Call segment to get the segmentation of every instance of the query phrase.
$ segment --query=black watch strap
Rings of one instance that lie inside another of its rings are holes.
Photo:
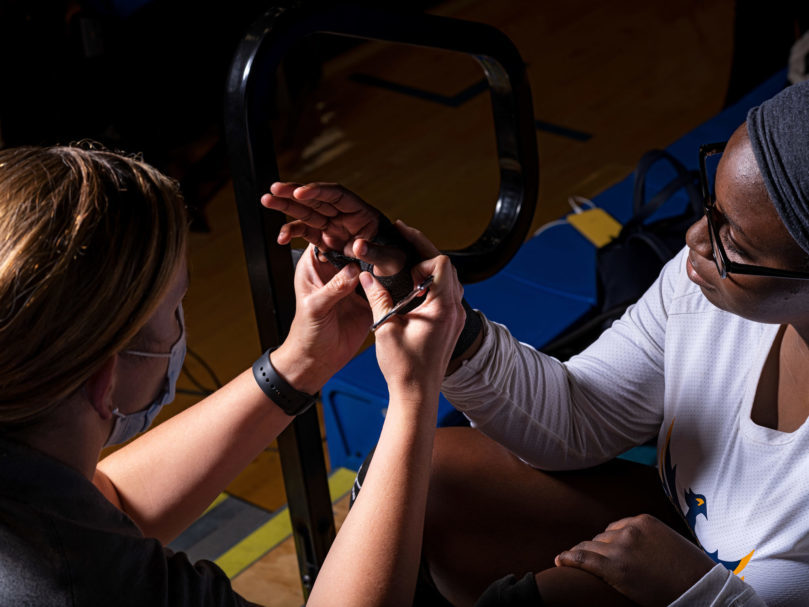
[[[451,355],[451,359],[454,359],[466,352],[473,343],[483,329],[483,324],[479,314],[475,311],[464,297],[462,303],[464,310],[466,314],[464,326]]]
[[[316,401],[316,396],[297,390],[291,386],[277,373],[270,360],[270,354],[275,348],[271,348],[263,353],[261,357],[253,364],[253,374],[259,386],[266,395],[288,415],[295,416],[309,409]]]

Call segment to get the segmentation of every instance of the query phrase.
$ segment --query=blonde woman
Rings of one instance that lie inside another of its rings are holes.
[[[140,160],[106,151],[69,147],[9,149],[0,153],[0,605],[246,605],[222,571],[211,562],[193,563],[163,547],[199,516],[228,482],[314,400],[311,395],[358,350],[373,319],[391,307],[390,295],[354,263],[338,271],[307,249],[296,271],[297,313],[286,341],[213,395],[161,424],[99,462],[104,445],[122,442],[146,430],[160,408],[171,401],[184,356],[186,335],[181,303],[188,284],[185,254],[186,220],[178,185]],[[389,381],[391,400],[378,469],[389,465],[388,474],[370,483],[346,522],[313,593],[311,605],[405,604],[413,590],[421,538],[406,531],[422,520],[440,378],[461,323],[460,288],[451,266],[416,230],[402,229],[427,260],[413,270],[413,278],[435,277],[425,303],[405,317],[398,317],[377,332],[380,363]],[[373,308],[354,291],[361,279]],[[370,524],[376,531],[371,539],[363,532]]]

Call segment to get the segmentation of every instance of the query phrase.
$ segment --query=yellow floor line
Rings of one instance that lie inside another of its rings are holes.
[[[211,504],[206,508],[201,516],[203,516],[221,503],[228,498],[228,494],[223,492],[219,494]]]
[[[350,491],[356,476],[356,471],[350,470],[346,468],[337,468],[330,476],[328,480],[329,489],[332,503],[337,501]]]
[[[291,535],[291,523],[288,509],[286,507],[269,521],[235,545],[214,561],[231,579],[239,574]],[[356,472],[343,468],[339,468],[331,474],[328,480],[330,495],[333,503],[350,491]]]

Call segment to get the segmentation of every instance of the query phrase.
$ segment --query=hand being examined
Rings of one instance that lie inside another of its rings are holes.
[[[332,183],[313,183],[302,185],[295,183],[276,182],[271,185],[270,192],[261,197],[261,205],[284,213],[294,219],[281,228],[277,240],[280,245],[288,244],[294,238],[303,238],[320,249],[319,260],[330,262],[338,268],[358,260],[370,265],[361,269],[371,271],[390,294],[394,303],[398,303],[412,291],[415,285],[411,270],[426,258],[414,243],[412,231],[399,220],[394,225],[378,210],[341,185]],[[467,322],[452,354],[453,363],[446,371],[450,372],[476,352],[482,338],[482,321],[464,301]],[[420,297],[414,300],[398,313],[403,314],[416,307],[424,300]],[[438,250],[430,243],[433,253],[429,257],[438,256]]]
[[[407,261],[407,251],[389,242],[380,242],[381,231],[393,229],[387,218],[379,211],[339,184],[327,183],[313,183],[302,185],[294,183],[275,182],[270,189],[270,193],[261,196],[261,205],[282,212],[295,219],[281,227],[277,240],[280,245],[288,244],[293,238],[300,237],[326,251],[333,251],[347,257],[359,259],[373,265],[375,276],[386,276],[396,274],[403,269]]]

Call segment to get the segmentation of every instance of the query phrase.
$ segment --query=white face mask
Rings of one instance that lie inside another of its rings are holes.
[[[166,381],[160,393],[150,405],[144,409],[130,414],[121,414],[117,408],[111,412],[115,418],[111,432],[104,446],[123,443],[147,429],[164,405],[172,401],[175,396],[177,380],[182,369],[186,351],[186,336],[183,311],[180,303],[177,313],[181,334],[169,353],[154,353],[129,350],[123,350],[126,354],[154,358],[169,358]]]

